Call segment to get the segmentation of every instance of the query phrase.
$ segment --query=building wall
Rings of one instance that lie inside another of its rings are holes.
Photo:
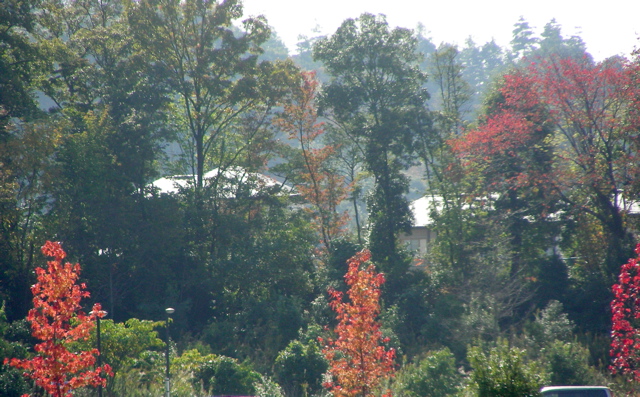
[[[402,234],[399,238],[400,241],[408,245],[408,248],[413,251],[416,251],[420,255],[424,255],[429,251],[429,246],[434,239],[436,235],[434,231],[426,227],[412,227],[411,234],[407,235]]]

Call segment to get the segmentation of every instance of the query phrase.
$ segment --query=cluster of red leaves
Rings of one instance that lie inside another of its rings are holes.
[[[637,133],[640,128],[640,62],[631,63],[620,58],[595,64],[586,59],[565,58],[553,58],[532,64],[527,68],[504,76],[504,83],[500,91],[503,100],[493,108],[485,121],[459,139],[450,142],[454,150],[461,159],[467,171],[480,172],[486,180],[485,185],[496,191],[525,188],[544,189],[555,192],[589,188],[607,194],[625,189],[625,194],[632,194],[630,183],[638,191],[640,187],[634,180],[640,176],[640,162],[638,156],[640,138]]]
[[[35,345],[36,356],[30,359],[17,359],[5,360],[11,365],[25,370],[25,375],[31,378],[49,394],[55,397],[72,396],[71,391],[80,387],[106,385],[106,379],[100,377],[102,373],[113,375],[110,366],[106,365],[89,370],[95,363],[98,352],[96,348],[89,351],[73,352],[69,350],[69,343],[82,339],[86,341],[95,325],[96,317],[104,317],[100,304],[95,304],[91,314],[87,315],[81,311],[80,299],[90,296],[84,284],[76,284],[80,271],[80,264],[63,263],[66,254],[58,243],[48,241],[42,248],[43,254],[54,258],[48,264],[47,269],[36,268],[37,282],[32,288],[34,308],[29,311],[27,318],[31,325],[33,337],[43,341]]]
[[[612,358],[612,364],[610,368],[613,374],[631,375],[633,381],[640,381],[640,331],[637,327],[640,323],[640,259],[631,257],[628,262],[622,266],[619,276],[619,282],[612,287],[614,297],[611,304],[612,314],[612,338],[610,354]],[[635,250],[636,254],[640,256],[640,243]]]
[[[290,139],[298,141],[301,151],[304,169],[299,175],[301,182],[297,186],[298,191],[313,207],[309,209],[321,236],[325,249],[329,249],[333,240],[343,233],[348,218],[346,213],[338,213],[336,208],[347,196],[350,188],[345,182],[345,178],[334,172],[326,167],[329,157],[335,153],[335,147],[328,145],[316,148],[318,139],[325,131],[323,123],[317,121],[317,114],[315,102],[319,84],[315,76],[315,72],[302,72],[300,86],[293,96],[293,100],[284,106],[284,111],[281,117],[276,120],[276,125],[288,133]]]
[[[504,83],[500,90],[502,101],[497,104],[485,121],[459,138],[449,142],[467,170],[481,171],[489,187],[497,191],[544,185],[548,180],[549,176],[539,164],[539,159],[543,154],[549,120],[536,88],[536,81],[529,75],[521,71],[504,76]]]
[[[620,59],[607,61],[595,64],[581,60],[569,59],[552,59],[530,66],[529,74],[536,77],[536,89],[547,105],[558,129],[566,139],[568,150],[563,159],[576,166],[565,169],[575,171],[563,179],[582,185],[601,186],[603,190],[618,187],[623,182],[617,180],[616,175],[638,174],[637,150],[631,149],[640,126],[640,119],[638,109],[640,94],[637,71],[638,64],[629,64],[626,60]]]
[[[343,301],[343,293],[332,288],[329,292],[331,299],[330,306],[337,314],[338,324],[334,331],[337,336],[336,340],[329,340],[322,352],[330,363],[329,371],[333,378],[333,382],[325,383],[325,387],[331,390],[334,395],[347,397],[358,396],[363,397],[374,396],[373,392],[383,378],[393,375],[394,369],[395,349],[386,350],[383,344],[389,341],[383,336],[380,330],[381,325],[377,319],[380,312],[379,300],[381,293],[380,287],[386,281],[382,273],[376,273],[373,263],[361,269],[365,262],[369,261],[371,256],[368,251],[361,251],[349,260],[347,273],[345,279],[348,286],[348,302]]]

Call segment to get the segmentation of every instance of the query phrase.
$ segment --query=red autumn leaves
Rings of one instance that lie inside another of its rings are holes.
[[[637,158],[638,140],[636,131],[640,128],[640,90],[638,65],[614,60],[597,63],[584,59],[567,58],[542,61],[506,75],[498,92],[500,99],[490,103],[485,120],[450,143],[469,171],[482,171],[489,185],[499,191],[534,186],[563,193],[569,190],[588,186],[599,191],[609,191],[629,182],[624,178],[640,176],[640,163]]]
[[[361,251],[349,260],[345,281],[349,288],[346,294],[350,300],[345,302],[343,293],[334,289],[329,290],[331,298],[330,306],[337,314],[338,324],[335,329],[336,339],[329,340],[323,352],[330,364],[329,371],[334,380],[324,385],[332,391],[334,396],[347,397],[357,396],[362,397],[372,396],[382,380],[394,372],[395,349],[385,349],[384,343],[388,342],[380,330],[381,325],[377,318],[380,313],[380,288],[385,281],[383,274],[376,272],[373,264],[365,264],[372,257],[368,251]]]
[[[99,304],[95,304],[90,315],[85,315],[80,304],[81,299],[90,296],[83,283],[77,284],[80,271],[80,264],[62,263],[66,255],[59,243],[47,242],[42,248],[43,254],[54,259],[47,262],[47,269],[36,268],[37,282],[32,288],[34,307],[29,311],[27,319],[31,325],[33,336],[42,342],[35,345],[36,355],[30,359],[8,359],[10,365],[25,370],[25,375],[31,378],[49,394],[55,397],[72,396],[71,391],[80,387],[106,385],[106,380],[100,375],[105,374],[111,375],[110,365],[89,369],[95,365],[97,349],[77,352],[70,350],[70,344],[75,341],[88,338],[95,325],[96,318],[104,315]]]
[[[612,316],[612,340],[610,353],[612,357],[612,364],[610,368],[614,374],[618,373],[631,376],[634,381],[640,381],[640,333],[638,329],[640,322],[640,262],[638,258],[632,258],[622,266],[618,283],[613,286],[614,299],[611,304]],[[636,248],[636,254],[640,256],[640,243]]]

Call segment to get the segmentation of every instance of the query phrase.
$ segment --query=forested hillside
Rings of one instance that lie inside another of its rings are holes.
[[[107,313],[101,320],[101,359],[115,371],[101,391],[110,396],[158,396],[164,391],[165,351],[170,355],[172,393],[177,396],[233,394],[287,397],[341,395],[340,353],[328,353],[341,332],[354,337],[370,331],[381,349],[368,385],[349,395],[450,396],[530,396],[546,385],[604,384],[624,394],[640,390],[630,379],[636,369],[632,331],[611,370],[611,329],[630,331],[612,316],[613,284],[618,292],[637,279],[619,277],[622,265],[634,258],[640,222],[640,56],[594,61],[580,37],[563,37],[561,26],[552,19],[538,36],[524,18],[514,22],[511,46],[468,41],[462,46],[433,42],[420,31],[389,26],[384,15],[365,14],[347,20],[330,36],[302,38],[296,54],[290,55],[265,18],[244,18],[241,0],[4,0],[0,5],[0,302],[0,359],[27,359],[36,354],[27,319],[38,268],[48,263],[40,248],[48,241],[60,241],[68,260],[81,266],[80,280],[90,294],[81,305],[87,313],[98,302]],[[354,298],[359,279],[370,281],[369,290],[381,292],[359,309],[370,325],[357,332],[340,315],[342,296]],[[432,204],[415,210],[428,214],[431,239],[419,251],[404,242],[415,224],[410,201],[426,196]],[[0,371],[0,395],[11,397],[40,390],[7,362]],[[620,313],[636,313],[635,292],[618,294]],[[66,346],[83,352],[96,345],[96,329],[89,338]],[[95,388],[85,387],[77,395],[97,395]],[[176,309],[168,322],[165,308]]]

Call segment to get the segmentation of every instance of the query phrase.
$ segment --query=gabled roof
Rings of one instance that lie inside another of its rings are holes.
[[[249,191],[251,196],[256,196],[268,189],[277,189],[289,194],[294,190],[289,186],[284,184],[269,176],[259,173],[249,172],[240,167],[233,167],[222,171],[218,168],[214,169],[204,174],[203,179],[205,185],[212,183],[212,181],[217,180],[219,188],[224,191],[223,195],[229,198],[235,197],[240,189],[246,187],[250,187]],[[195,186],[196,175],[187,174],[185,175],[176,175],[160,178],[151,183],[150,186],[156,188],[159,193],[170,194],[175,194],[184,189]]]

